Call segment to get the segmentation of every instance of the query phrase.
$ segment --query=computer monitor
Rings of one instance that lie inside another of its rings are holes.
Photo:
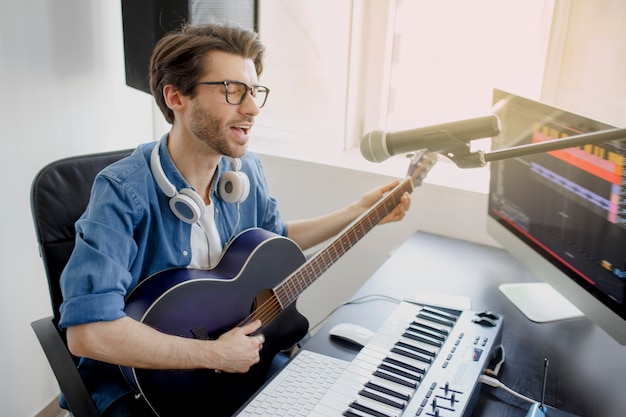
[[[492,162],[488,205],[487,228],[489,234],[537,276],[539,283],[502,285],[500,290],[531,320],[541,322],[586,316],[622,345],[626,345],[626,189],[626,139],[613,141]],[[494,112],[501,119],[502,131],[492,142],[492,150],[555,139],[613,128],[609,125],[562,109],[499,90],[494,90],[493,101]]]

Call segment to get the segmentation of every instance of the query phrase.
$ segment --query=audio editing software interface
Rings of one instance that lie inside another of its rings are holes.
[[[530,245],[611,308],[625,318],[626,281],[626,180],[624,171],[626,158],[626,141],[613,141],[600,144],[560,150],[497,162],[492,168],[490,214],[518,234]],[[568,112],[496,90],[496,109],[502,121],[502,134],[493,141],[496,149],[551,140],[613,128],[605,124]]]

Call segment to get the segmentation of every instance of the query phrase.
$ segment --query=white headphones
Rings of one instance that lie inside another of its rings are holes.
[[[190,188],[184,188],[179,191],[176,188],[168,179],[163,170],[160,160],[159,152],[160,142],[155,145],[152,151],[150,160],[152,173],[156,183],[166,196],[170,197],[169,205],[173,213],[181,220],[187,223],[192,224],[197,223],[204,213],[205,205],[203,198]],[[232,203],[242,203],[247,197],[250,190],[250,184],[249,179],[244,172],[239,172],[242,162],[238,159],[231,159],[231,164],[233,171],[225,172],[221,177],[218,186],[218,191],[220,196],[225,202]]]

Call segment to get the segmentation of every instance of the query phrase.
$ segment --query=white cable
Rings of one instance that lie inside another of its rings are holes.
[[[322,319],[309,329],[309,333],[319,326],[327,319],[336,311],[340,308],[344,306],[363,303],[371,301],[370,298],[378,298],[400,304],[401,300],[382,294],[369,294],[358,298],[344,302],[337,306],[331,311]]]
[[[539,402],[516,392],[508,387],[498,380],[492,377],[485,375],[481,375],[479,378],[479,382],[483,383],[496,388],[501,388],[515,396],[531,403],[537,403]]]

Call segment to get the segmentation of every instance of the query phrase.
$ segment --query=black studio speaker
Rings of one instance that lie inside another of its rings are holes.
[[[249,29],[257,30],[258,13],[257,0],[121,0],[126,84],[131,87],[135,88],[150,94],[150,89],[148,75],[149,63],[152,52],[156,43],[164,34],[176,30],[185,23],[197,24],[213,22],[232,22]]]
[[[165,33],[175,30],[188,21],[189,16],[188,7],[188,0],[122,0],[122,18],[125,66],[126,84],[132,87],[150,94],[150,88],[148,78],[148,72],[150,57],[156,43]]]

